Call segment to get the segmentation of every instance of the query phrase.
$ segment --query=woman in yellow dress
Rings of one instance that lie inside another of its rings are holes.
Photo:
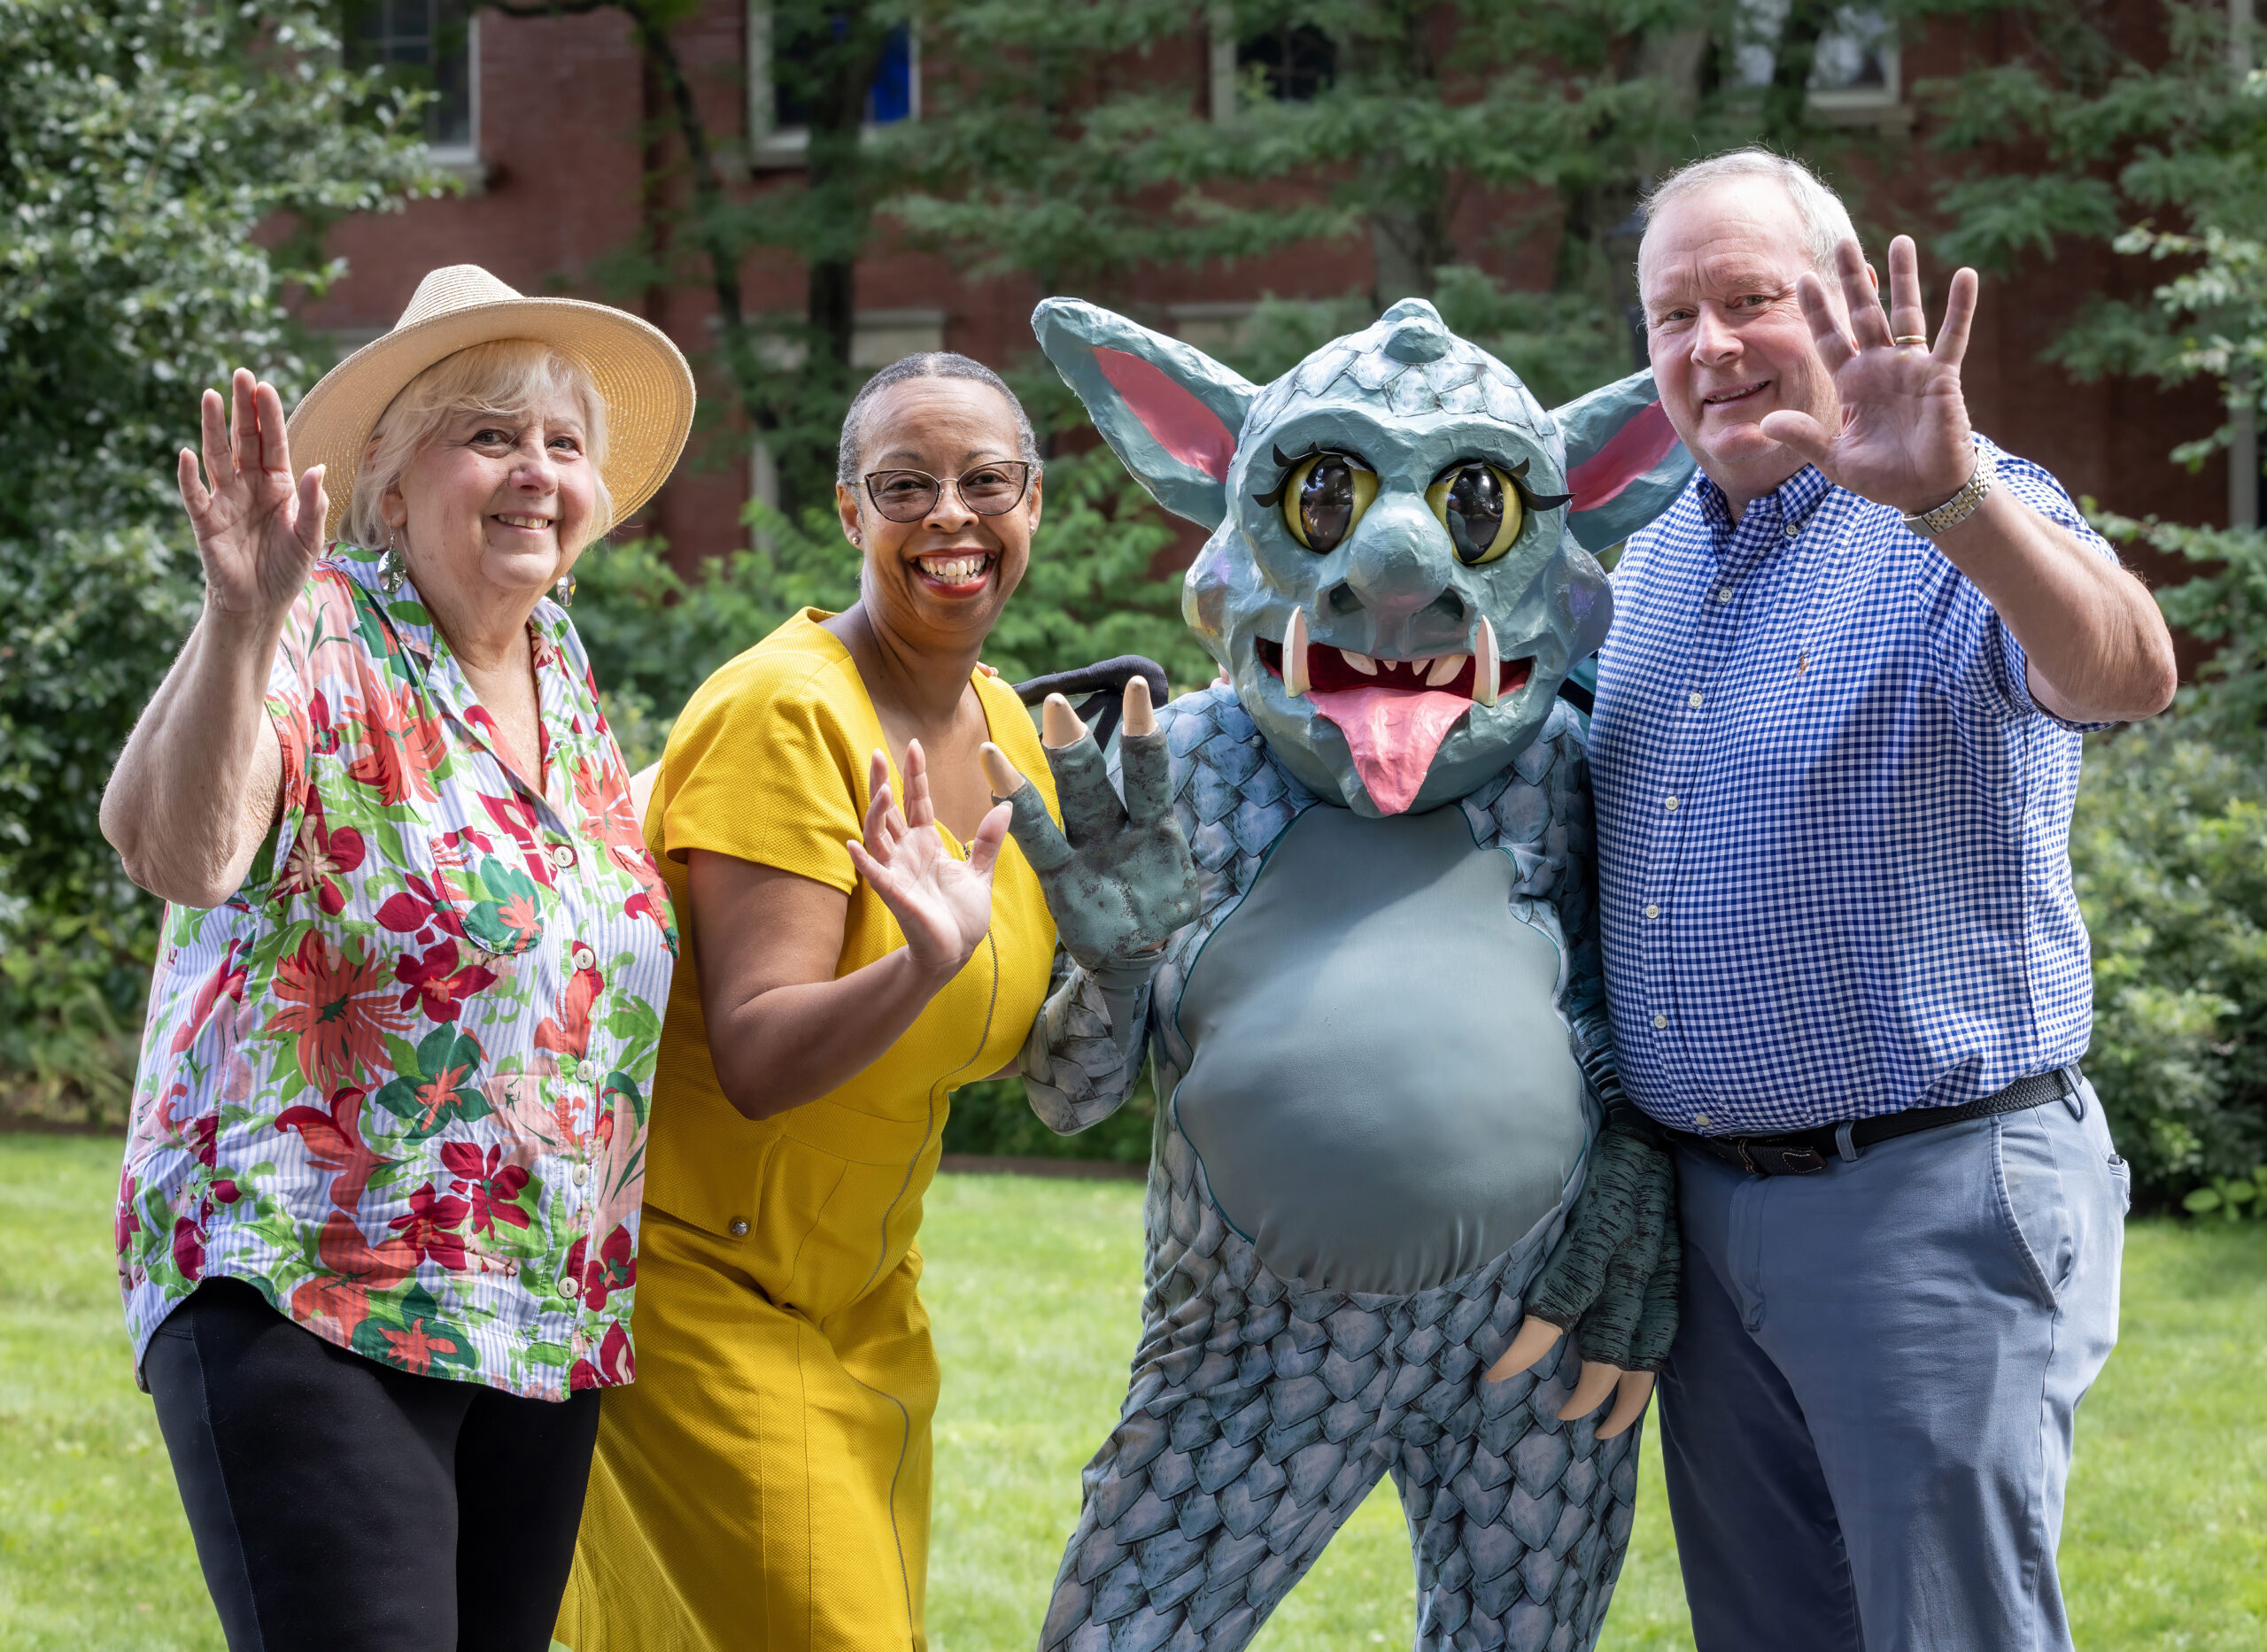
[[[843,531],[863,554],[861,600],[841,615],[807,610],[708,680],[675,723],[645,816],[646,835],[691,940],[671,989],[654,1086],[636,1312],[637,1381],[609,1397],[558,1637],[576,1652],[718,1648],[751,1652],[921,1648],[937,1363],[917,1287],[922,1198],[938,1162],[948,1090],[1012,1064],[1048,995],[1057,930],[1031,864],[1004,840],[1011,810],[992,798],[979,750],[1010,793],[1019,786],[999,752],[1041,790],[1017,807],[1061,819],[1048,762],[1017,697],[978,666],[979,651],[1025,571],[1041,510],[1041,469],[1028,418],[996,375],[963,357],[932,352],[885,368],[853,403],[842,434],[838,493]],[[1050,706],[1049,745],[1070,711]]]

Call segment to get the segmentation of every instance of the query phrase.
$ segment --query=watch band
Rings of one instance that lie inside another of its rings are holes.
[[[1996,475],[1996,465],[1990,448],[1977,448],[1977,464],[1969,481],[1943,503],[1925,513],[1902,517],[1903,526],[1911,532],[1932,541],[1964,520],[1978,507],[1990,490]]]

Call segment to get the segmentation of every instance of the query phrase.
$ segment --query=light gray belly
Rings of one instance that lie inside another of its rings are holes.
[[[1551,939],[1514,916],[1508,901],[1517,868],[1506,854],[1477,847],[1459,808],[1378,821],[1319,805],[1287,828],[1248,894],[1200,953],[1177,1010],[1193,1058],[1172,1098],[1175,1120],[1198,1154],[1222,1211],[1278,1275],[1337,1290],[1404,1293],[1432,1287],[1486,1262],[1520,1239],[1558,1204],[1586,1142],[1582,1077],[1553,1002],[1560,961]]]

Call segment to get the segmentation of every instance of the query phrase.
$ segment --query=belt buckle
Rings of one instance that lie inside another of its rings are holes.
[[[1826,1168],[1827,1159],[1814,1149],[1766,1146],[1762,1149],[1767,1162],[1759,1162],[1746,1138],[1733,1138],[1729,1144],[1737,1152],[1739,1162],[1747,1172],[1753,1175],[1807,1175],[1818,1172]]]

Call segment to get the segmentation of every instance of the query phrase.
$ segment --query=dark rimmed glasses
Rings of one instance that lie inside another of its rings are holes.
[[[863,479],[874,506],[885,519],[905,523],[922,521],[935,508],[944,487],[951,484],[968,510],[980,516],[998,516],[1015,509],[1026,492],[1033,466],[1021,462],[994,462],[976,467],[955,479],[940,479],[917,469],[890,469],[867,474]]]

